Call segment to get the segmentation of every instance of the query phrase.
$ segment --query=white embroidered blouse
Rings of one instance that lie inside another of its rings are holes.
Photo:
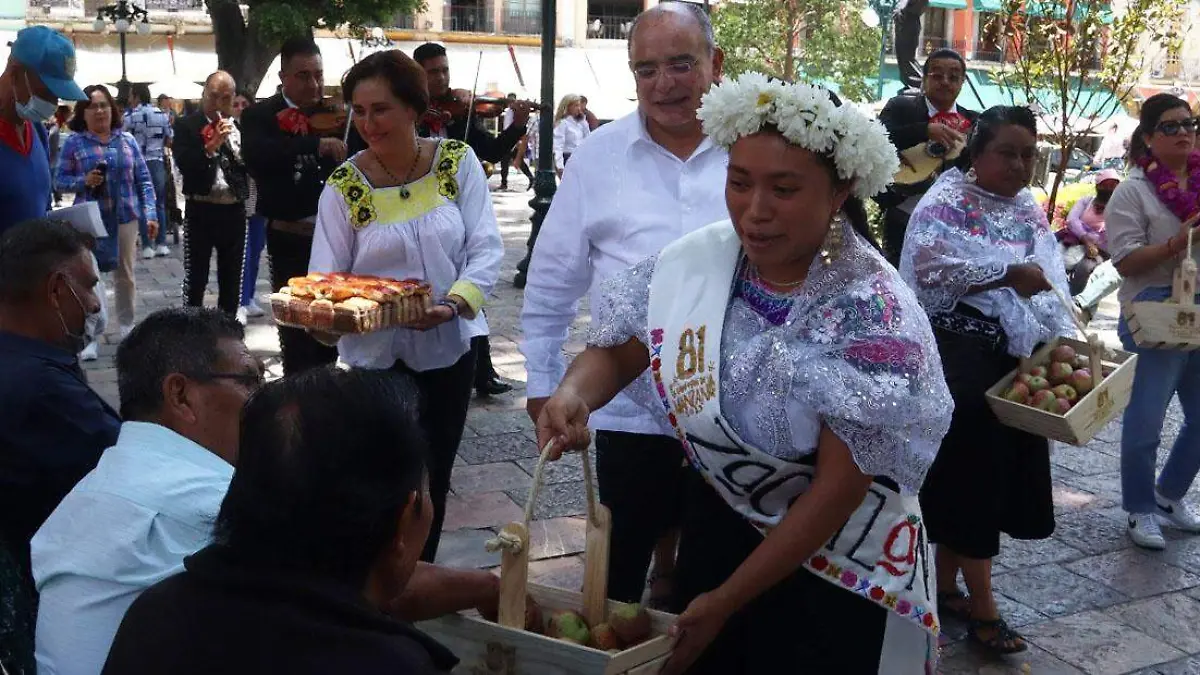
[[[474,319],[459,318],[426,331],[396,329],[342,337],[338,345],[341,360],[351,366],[380,369],[389,368],[398,360],[418,372],[451,366],[468,351],[471,337],[487,334],[487,321],[479,311],[498,278],[503,248],[482,166],[470,147],[460,141],[444,140],[439,143],[431,171],[407,186],[407,199],[399,186],[375,188],[351,158],[332,173],[321,195],[309,268],[310,272],[348,272],[402,279],[422,279],[432,285],[435,303],[452,293],[463,298],[477,312]]]

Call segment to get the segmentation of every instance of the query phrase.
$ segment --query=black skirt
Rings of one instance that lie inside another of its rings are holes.
[[[951,425],[919,495],[930,541],[974,560],[994,557],[999,552],[1000,532],[1018,539],[1044,539],[1051,536],[1055,528],[1048,440],[1001,424],[987,404],[984,393],[1020,362],[1006,352],[1007,342],[996,321],[961,303],[953,314],[934,317],[932,322],[946,377],[955,405]]]
[[[877,675],[887,620],[888,611],[821,578],[802,568],[735,614],[687,675],[756,675],[778,672],[851,675]],[[689,471],[685,486],[680,545],[676,570],[675,612],[681,612],[694,597],[721,586],[763,540],[763,536],[715,492],[696,471]]]

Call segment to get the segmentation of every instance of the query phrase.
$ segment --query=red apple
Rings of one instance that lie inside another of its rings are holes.
[[[1046,378],[1048,373],[1047,369],[1043,366],[1034,366],[1027,371],[1030,376],[1035,377],[1039,377]]]
[[[1057,398],[1053,392],[1047,389],[1043,389],[1035,393],[1032,398],[1030,403],[1033,407],[1050,412],[1056,412],[1058,407]]]
[[[1027,373],[1020,373],[1013,380],[1014,384],[1017,383],[1022,383],[1028,387],[1030,380],[1032,380],[1033,376]]]
[[[1050,411],[1064,416],[1072,407],[1073,403],[1064,398],[1058,398],[1055,400],[1056,406],[1055,410]]]
[[[1085,368],[1081,368],[1073,372],[1069,381],[1070,385],[1075,388],[1079,395],[1085,395],[1093,389],[1094,384],[1092,375],[1089,369]]]
[[[1076,352],[1074,348],[1068,345],[1060,345],[1053,350],[1051,354],[1051,361],[1057,363],[1064,363],[1070,365],[1076,357]]]
[[[1070,377],[1073,371],[1072,367],[1068,363],[1062,362],[1055,362],[1050,365],[1048,379],[1052,385],[1057,385],[1066,383]]]
[[[1067,384],[1061,384],[1052,388],[1052,392],[1060,399],[1064,399],[1073,404],[1078,398],[1078,394],[1075,388]]]
[[[1046,378],[1039,376],[1033,376],[1030,380],[1027,386],[1031,392],[1036,393],[1040,391],[1049,389],[1050,384]]]
[[[1028,399],[1030,395],[1030,391],[1028,386],[1020,382],[1014,382],[1012,386],[1004,393],[1003,397],[1007,400],[1019,403],[1025,403]]]

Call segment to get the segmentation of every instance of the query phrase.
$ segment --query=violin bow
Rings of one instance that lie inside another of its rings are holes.
[[[474,80],[474,84],[471,90],[472,103],[468,106],[468,111],[463,141],[466,142],[471,126],[474,106],[473,99],[476,95],[476,91],[478,87],[478,82],[480,77],[483,54],[483,50],[480,50],[477,65],[477,69]]]

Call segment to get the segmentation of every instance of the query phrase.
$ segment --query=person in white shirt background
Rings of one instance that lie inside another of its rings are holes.
[[[590,135],[591,130],[584,114],[580,96],[576,94],[566,94],[560,101],[555,115],[554,132],[553,136],[556,169],[560,180],[563,175],[565,165],[579,145]]]
[[[544,222],[530,263],[522,313],[523,351],[528,372],[527,409],[534,421],[566,372],[562,349],[582,296],[595,296],[600,282],[657,253],[669,243],[705,225],[728,217],[724,194],[728,155],[705,136],[696,114],[702,96],[722,74],[723,54],[715,45],[711,23],[701,6],[674,1],[661,3],[638,16],[629,35],[629,56],[638,96],[638,110],[601,127],[575,150]],[[653,552],[660,539],[667,543],[678,522],[684,460],[681,447],[658,412],[644,409],[623,393],[590,417],[596,433],[596,458],[600,500],[613,512],[608,588],[611,599],[640,601]],[[667,578],[673,565],[672,544],[665,544],[656,562],[655,575]],[[656,602],[668,599],[670,582],[651,583],[651,593]],[[643,376],[632,387],[651,387]],[[555,139],[555,153],[563,146]]]

